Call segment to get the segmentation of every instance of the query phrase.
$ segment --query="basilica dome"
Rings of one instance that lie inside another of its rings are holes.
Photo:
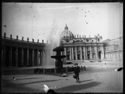
[[[74,38],[74,36],[72,32],[68,30],[68,26],[66,25],[63,32],[61,34],[61,38]]]

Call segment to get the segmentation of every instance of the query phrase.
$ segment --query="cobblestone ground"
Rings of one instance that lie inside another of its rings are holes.
[[[105,62],[98,62],[92,63],[94,62],[88,63],[84,63],[84,64],[87,68],[87,70],[80,73],[80,83],[76,83],[75,79],[73,79],[72,74],[68,75],[68,77],[63,77],[51,75],[44,75],[40,74],[28,75],[14,75],[16,78],[16,80],[14,80],[12,79],[12,75],[2,75],[2,92],[9,92],[7,93],[16,92],[37,92],[43,92],[43,84],[47,84],[49,87],[53,89],[57,92],[70,92],[74,93],[91,92],[122,92],[123,90],[123,70],[118,72],[114,70],[120,66],[122,66],[122,64],[118,64],[117,62],[113,62],[109,64],[107,60],[105,65]]]

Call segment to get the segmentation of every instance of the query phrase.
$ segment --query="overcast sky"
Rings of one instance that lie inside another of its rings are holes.
[[[49,41],[52,39],[58,40],[59,34],[63,31],[66,24],[68,25],[69,29],[72,33],[77,34],[89,36],[93,36],[98,34],[102,35],[103,39],[113,39],[118,37],[122,35],[123,29],[123,4],[121,3],[3,3],[2,6],[2,32],[6,32],[8,37],[11,33],[15,39],[16,35],[18,35],[20,39],[23,35],[25,40],[28,36],[30,39],[34,38],[36,42],[37,38],[41,41],[43,38],[45,41]]]

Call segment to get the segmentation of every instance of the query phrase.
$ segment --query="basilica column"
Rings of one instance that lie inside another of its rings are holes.
[[[77,47],[75,47],[75,58],[77,61]]]
[[[82,58],[83,54],[83,50],[81,46],[80,49],[81,47],[81,60],[83,60],[83,56]]]
[[[70,51],[70,60],[72,60],[72,51],[71,47],[69,47]]]
[[[93,58],[95,61],[96,57],[95,46],[93,46]]]
[[[86,55],[86,60],[88,60],[88,46],[85,47]]]
[[[98,61],[98,45],[96,48],[96,58]]]
[[[75,55],[75,47],[73,45],[73,56],[74,60],[76,60]]]
[[[89,49],[90,47],[90,61],[92,58],[92,49],[90,45]]]
[[[80,45],[79,49],[80,51],[80,60],[82,60],[82,49]]]
[[[87,61],[88,59],[88,54],[87,56],[88,52],[87,53],[88,49],[87,47],[89,46],[85,46],[85,56]]]
[[[84,56],[84,60],[86,60],[86,55],[85,46],[83,46]]]
[[[94,58],[96,61],[97,55],[97,53],[95,45],[94,47],[94,51],[95,55],[94,53]]]
[[[101,48],[102,50],[102,54],[101,52],[102,56],[101,54],[102,58],[102,59],[106,59],[105,58],[104,54],[105,56],[104,51],[103,45]]]
[[[87,46],[86,49],[86,57],[88,61],[90,59],[90,55],[87,54],[90,54],[89,51],[90,53],[89,46]]]
[[[74,60],[74,56],[73,47],[71,48],[72,54],[72,60]]]
[[[64,48],[64,55],[66,55],[66,48]]]

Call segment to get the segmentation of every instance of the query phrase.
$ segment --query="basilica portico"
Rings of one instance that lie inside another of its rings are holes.
[[[79,35],[75,35],[69,30],[67,25],[66,25],[61,35],[60,45],[64,46],[64,52],[63,54],[67,56],[66,61],[73,61],[80,60],[78,61],[83,60],[100,60],[104,58],[104,48],[103,43],[100,42],[102,38],[103,37],[98,34],[97,36],[92,37],[88,37]]]

